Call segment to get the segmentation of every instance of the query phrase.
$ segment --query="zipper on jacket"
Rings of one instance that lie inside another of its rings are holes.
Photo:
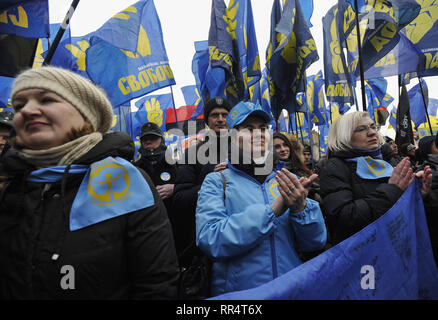
[[[276,248],[275,246],[274,231],[270,236],[271,257],[271,261],[273,277],[274,279],[278,277],[278,271],[276,255]],[[229,168],[234,171],[238,174],[254,181],[261,186],[263,193],[265,204],[270,205],[266,190],[265,185],[264,183],[261,183],[249,175],[236,168],[229,162],[228,161]],[[267,178],[270,176],[269,174]]]
[[[277,263],[276,254],[275,240],[274,238],[275,232],[272,232],[270,236],[271,257],[272,270],[274,279],[278,277]],[[265,204],[268,204],[269,206],[269,200],[268,200],[266,191],[265,186],[266,185],[262,184],[263,196],[264,196]]]

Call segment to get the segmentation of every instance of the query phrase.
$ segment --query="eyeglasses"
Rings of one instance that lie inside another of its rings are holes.
[[[362,125],[356,128],[353,132],[356,133],[368,133],[370,129],[371,130],[377,131],[380,130],[380,126],[373,123],[374,124],[368,125]]]

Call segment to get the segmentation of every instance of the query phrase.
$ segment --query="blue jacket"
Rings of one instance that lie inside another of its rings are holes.
[[[220,173],[211,173],[207,175],[199,192],[196,214],[196,223],[197,245],[214,260],[212,270],[212,295],[214,296],[228,292],[252,288],[264,284],[302,264],[294,247],[295,245],[302,251],[314,251],[322,249],[325,245],[327,234],[323,217],[318,202],[306,198],[307,205],[304,211],[292,214],[287,210],[281,217],[276,217],[269,205],[279,196],[278,185],[275,179],[276,174],[274,170],[262,184],[247,174],[237,169],[228,162],[228,169],[223,171],[226,181],[226,195],[225,200],[223,183]]]

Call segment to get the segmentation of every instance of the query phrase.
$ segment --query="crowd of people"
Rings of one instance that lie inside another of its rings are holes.
[[[111,105],[103,91],[91,82],[75,73],[56,67],[45,66],[20,73],[14,82],[11,97],[14,114],[6,112],[0,114],[0,243],[0,299],[176,299],[190,296],[181,280],[194,262],[206,257],[210,264],[206,279],[192,277],[208,283],[208,292],[203,297],[256,287],[278,277],[356,233],[387,212],[416,178],[421,182],[421,189],[434,257],[438,262],[438,136],[423,137],[416,145],[397,146],[391,138],[382,136],[367,112],[350,112],[337,119],[329,129],[327,157],[315,164],[309,147],[301,143],[293,134],[271,132],[268,125],[272,119],[259,105],[243,101],[233,106],[223,97],[214,97],[204,104],[204,120],[209,129],[204,139],[187,149],[181,161],[174,163],[167,161],[168,150],[161,129],[154,123],[145,123],[141,129],[139,159],[133,159],[135,149],[131,137],[122,132],[108,133],[113,115]],[[62,271],[65,266],[70,266],[74,276]]]

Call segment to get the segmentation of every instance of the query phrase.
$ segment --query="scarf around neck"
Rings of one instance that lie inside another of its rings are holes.
[[[71,164],[89,151],[102,140],[102,133],[98,132],[93,132],[93,133],[85,135],[61,145],[52,148],[41,150],[34,150],[25,148],[19,151],[19,152],[25,159],[33,164],[38,168],[44,168],[54,166]]]

